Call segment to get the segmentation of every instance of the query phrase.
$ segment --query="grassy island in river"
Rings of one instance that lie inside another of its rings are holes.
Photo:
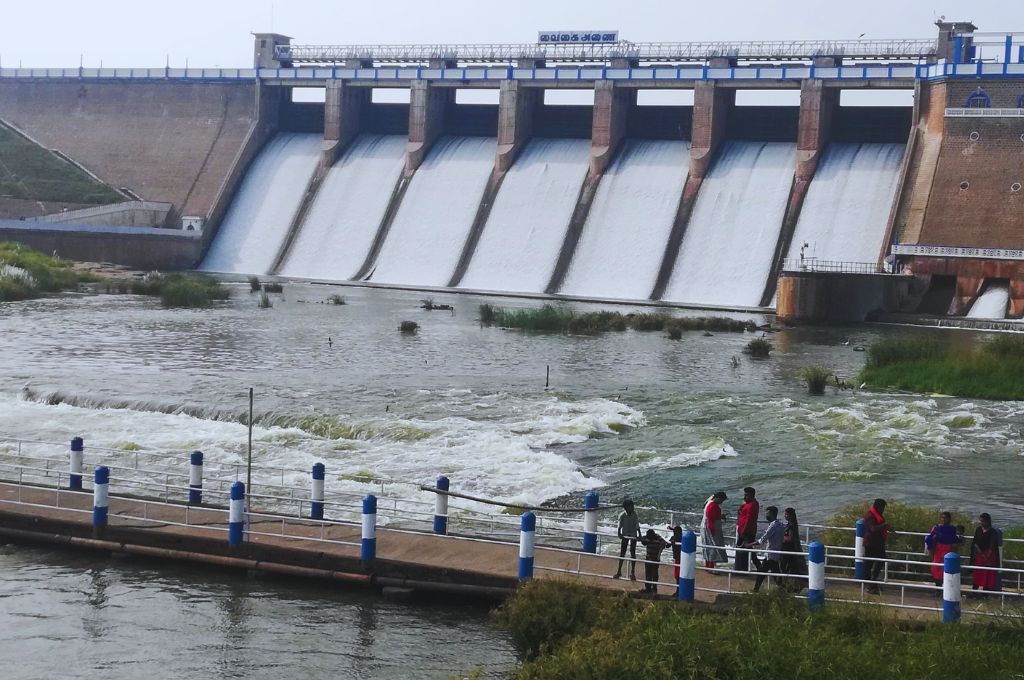
[[[1016,335],[1000,335],[980,346],[972,347],[959,347],[940,340],[916,339],[889,339],[874,343],[869,349],[867,363],[858,380],[875,387],[886,387],[925,393],[937,393],[963,397],[1012,400],[1024,399],[1024,337]]]

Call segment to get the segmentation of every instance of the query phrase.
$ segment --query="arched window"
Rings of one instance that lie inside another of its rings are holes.
[[[991,97],[980,88],[978,88],[976,92],[972,93],[967,99],[965,104],[965,108],[991,108]]]

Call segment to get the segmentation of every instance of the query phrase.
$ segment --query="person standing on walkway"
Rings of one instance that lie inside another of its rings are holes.
[[[745,547],[762,546],[766,548],[766,558],[761,564],[754,588],[754,592],[758,592],[768,573],[781,574],[780,560],[785,531],[785,526],[778,518],[778,508],[770,505],[766,510],[766,518],[768,525],[760,537],[755,541],[748,543]]]
[[[720,505],[728,498],[724,491],[716,491],[708,500],[705,506],[701,526],[701,537],[705,562],[705,567],[714,568],[720,563],[727,564],[728,560],[727,554],[724,548],[725,544],[724,540],[723,525],[725,517]]]
[[[970,547],[970,565],[977,567],[989,567],[994,569],[1001,566],[1001,555],[1002,539],[1001,532],[992,526],[992,521],[989,513],[982,513],[979,518],[980,525],[976,530]],[[999,571],[984,569],[972,570],[972,590],[1001,591]]]
[[[925,545],[928,552],[931,556],[933,565],[931,571],[933,583],[937,586],[942,586],[944,577],[944,558],[946,554],[953,551],[955,546],[962,540],[956,527],[951,524],[951,512],[940,512],[939,523],[933,526],[930,532],[925,538]]]
[[[630,580],[636,580],[636,549],[637,541],[641,536],[639,519],[633,501],[627,498],[622,502],[623,512],[619,514],[617,534],[620,539],[620,558],[618,562],[618,566],[613,578],[622,578],[622,567],[627,548],[629,548],[631,560],[629,563],[628,572]]]
[[[672,551],[674,566],[673,574],[674,582],[678,585],[680,574],[681,546],[683,535],[681,524],[674,526],[669,525],[668,528],[672,533],[670,544]]]
[[[740,508],[737,522],[736,545],[740,546],[754,542],[757,536],[757,520],[759,513],[759,504],[755,497],[756,491],[752,486],[744,488],[743,503]],[[737,550],[735,560],[735,571],[749,571],[749,552]]]
[[[886,560],[886,541],[890,528],[884,517],[884,512],[887,504],[884,499],[879,498],[874,500],[872,505],[864,516],[865,526],[864,546],[866,575],[866,579],[870,581],[877,581],[884,568],[884,562],[879,560]],[[877,585],[870,585],[867,590],[876,594],[879,592]]]
[[[784,510],[784,519],[785,529],[783,537],[782,549],[783,553],[780,557],[780,567],[783,574],[792,575],[789,585],[789,589],[797,593],[801,592],[806,585],[806,581],[799,577],[806,574],[806,561],[802,555],[803,551],[801,540],[797,515],[794,508],[789,507]]]
[[[648,530],[641,540],[646,549],[645,572],[645,582],[641,592],[656,594],[659,575],[659,569],[663,550],[671,545],[652,528]]]

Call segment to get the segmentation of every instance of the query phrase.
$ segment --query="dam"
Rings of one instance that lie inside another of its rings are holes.
[[[136,266],[191,267],[218,274],[276,276],[322,282],[730,309],[795,310],[794,296],[824,296],[831,276],[868,276],[900,288],[885,304],[865,299],[863,309],[985,318],[1024,317],[1024,238],[1020,234],[1024,143],[1024,33],[982,33],[970,22],[940,22],[932,39],[704,43],[562,42],[515,45],[299,45],[283,34],[255,33],[253,69],[0,69],[0,125],[45,150],[58,152],[113,191],[171,205],[160,223],[145,225],[165,238],[157,242],[142,228],[112,236],[73,221],[79,228],[50,226],[33,203],[0,197],[0,236],[71,257],[117,260]]]

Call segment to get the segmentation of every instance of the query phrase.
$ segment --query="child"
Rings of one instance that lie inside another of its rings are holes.
[[[674,564],[673,577],[678,589],[678,585],[680,574],[681,548],[682,536],[682,529],[681,525],[673,526],[669,525],[667,528],[672,532],[672,537],[670,543],[672,550]]]
[[[645,583],[641,592],[656,594],[657,590],[658,575],[660,564],[661,554],[670,544],[666,541],[652,529],[648,529],[644,537],[640,539],[647,550],[646,554],[645,575]]]

